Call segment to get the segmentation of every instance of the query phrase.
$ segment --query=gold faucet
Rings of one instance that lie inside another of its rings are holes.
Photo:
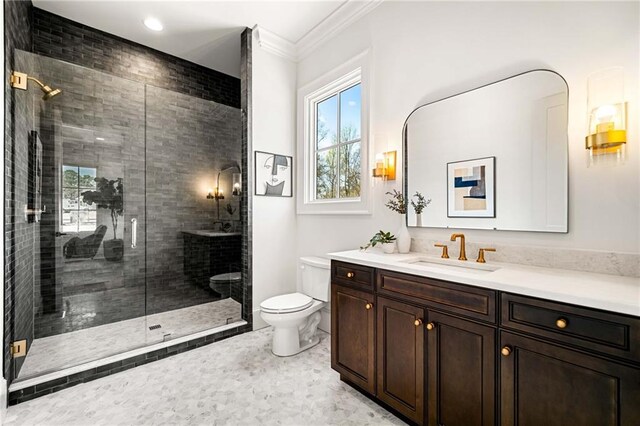
[[[450,240],[454,241],[458,238],[460,238],[460,254],[458,260],[465,261],[467,260],[466,255],[465,241],[465,237],[463,233],[457,234],[459,233],[454,233],[453,235],[452,233]]]

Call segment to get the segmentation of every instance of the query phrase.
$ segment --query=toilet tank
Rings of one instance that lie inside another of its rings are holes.
[[[300,267],[302,270],[302,292],[307,295],[317,300],[328,302],[330,298],[330,260],[317,257],[300,257]]]

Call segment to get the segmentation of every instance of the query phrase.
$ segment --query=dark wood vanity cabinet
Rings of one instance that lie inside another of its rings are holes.
[[[495,425],[496,344],[496,331],[495,327],[480,324],[443,313],[431,311],[428,315],[427,332],[427,386],[428,392],[427,423],[432,426],[452,426]]]
[[[341,285],[332,285],[331,299],[332,303],[332,368],[340,373],[342,377],[370,393],[375,394],[375,316],[373,294]]]
[[[640,370],[578,351],[546,343],[535,339],[501,331],[500,342],[502,346],[500,368],[501,424],[505,426],[517,425],[521,426],[534,425],[557,426],[573,425],[588,426],[630,426],[640,424]]]
[[[382,401],[415,422],[422,425],[424,414],[424,333],[423,320],[426,312],[422,308],[378,296],[376,309],[377,329],[377,397]]]
[[[515,426],[614,425],[623,426],[640,425],[640,318],[438,280],[334,261],[332,267],[332,367],[341,374],[342,379],[358,387],[414,424],[436,426]]]

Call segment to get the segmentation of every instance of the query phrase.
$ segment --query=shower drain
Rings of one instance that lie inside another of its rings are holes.
[[[156,324],[156,325],[149,326],[149,330],[153,330],[161,328],[161,325],[160,324]]]

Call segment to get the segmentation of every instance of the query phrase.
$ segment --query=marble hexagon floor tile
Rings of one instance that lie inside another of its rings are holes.
[[[404,423],[394,416],[339,380],[339,375],[330,368],[330,336],[322,332],[320,344],[294,357],[280,358],[270,353],[272,331],[268,328],[245,334],[33,400],[9,408],[5,425],[249,425],[379,425]]]

